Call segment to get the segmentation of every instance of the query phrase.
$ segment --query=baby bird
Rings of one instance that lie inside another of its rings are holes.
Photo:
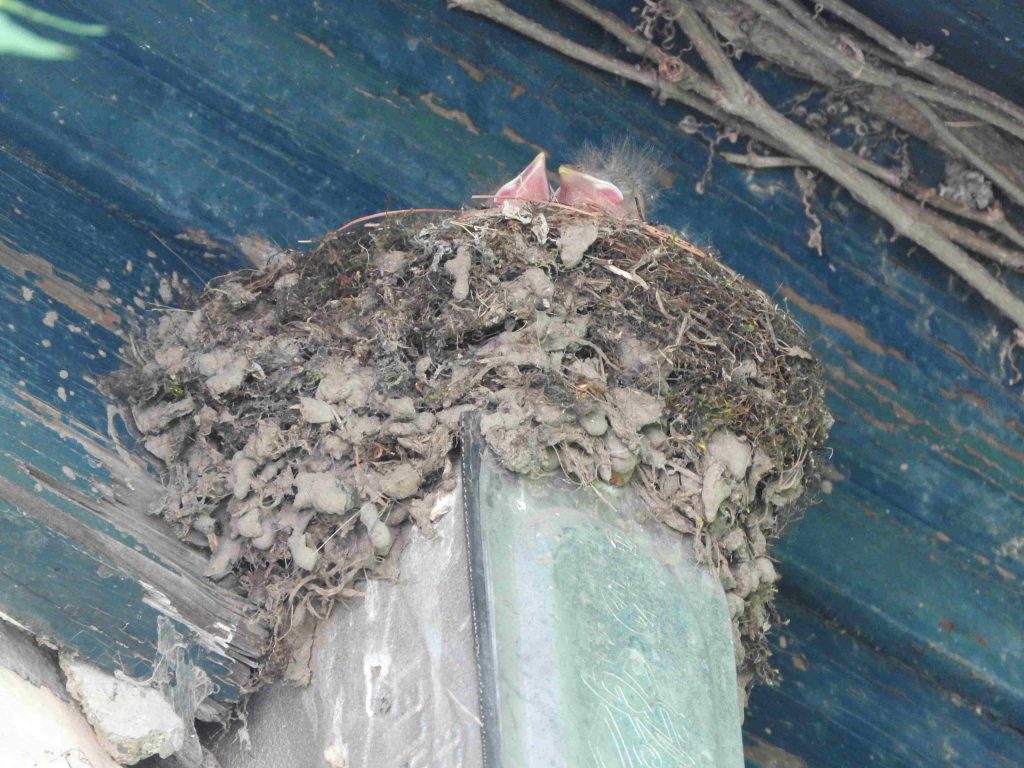
[[[506,183],[498,190],[493,199],[493,205],[500,205],[504,200],[515,199],[533,202],[547,202],[551,200],[552,193],[547,176],[546,163],[547,154],[541,151],[518,175]]]
[[[629,137],[607,140],[599,145],[585,143],[574,156],[572,162],[573,167],[614,185],[624,196],[625,217],[646,219],[648,212],[655,204],[661,190],[670,183],[671,176],[665,166],[665,160],[654,146],[641,143]]]
[[[515,177],[503,185],[493,197],[492,204],[500,205],[503,200],[516,199],[534,202],[555,201],[568,206],[603,212],[618,218],[646,218],[646,205],[653,199],[653,186],[661,168],[648,151],[641,149],[628,139],[603,149],[588,145],[583,148],[575,165],[561,165],[558,170],[559,187],[552,193],[548,180],[546,166],[547,155],[542,151]]]
[[[552,192],[547,176],[546,164],[547,154],[541,151],[518,175],[503,185],[494,196],[492,203],[499,206],[504,200],[514,199],[535,202],[547,202],[554,200],[567,206],[603,211],[620,218],[626,215],[622,193],[615,185],[567,165],[562,165],[558,172],[560,185],[557,190]]]
[[[561,165],[558,171],[560,185],[553,198],[563,204],[579,208],[591,208],[603,211],[618,218],[627,218],[627,210],[621,190],[614,184],[576,169],[568,165]]]

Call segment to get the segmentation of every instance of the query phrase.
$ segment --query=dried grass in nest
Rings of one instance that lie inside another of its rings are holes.
[[[332,601],[357,594],[355,582],[394,563],[396,542],[411,523],[429,529],[431,505],[450,472],[460,413],[479,408],[486,441],[508,468],[522,473],[564,472],[579,482],[639,483],[653,515],[694,540],[696,553],[721,577],[733,616],[741,685],[772,677],[764,635],[776,620],[771,606],[777,577],[770,559],[769,543],[809,498],[829,424],[821,372],[795,322],[766,296],[711,256],[665,229],[598,217],[553,205],[506,204],[504,208],[460,214],[389,216],[327,236],[306,253],[282,252],[264,269],[233,272],[212,283],[189,311],[160,314],[137,343],[137,363],[107,380],[106,390],[129,407],[143,444],[166,468],[167,494],[159,513],[179,527],[185,540],[210,551],[210,575],[245,592],[275,638],[255,684],[283,674],[291,626],[328,611]]]

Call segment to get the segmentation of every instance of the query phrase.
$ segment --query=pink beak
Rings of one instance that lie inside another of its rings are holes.
[[[540,152],[529,165],[514,178],[502,186],[495,195],[493,201],[496,206],[504,200],[515,199],[536,202],[547,202],[551,200],[551,189],[548,181],[546,167],[546,153]]]
[[[625,217],[626,212],[623,195],[617,186],[566,165],[559,167],[560,186],[555,195],[555,200],[569,206],[602,211],[618,217]]]

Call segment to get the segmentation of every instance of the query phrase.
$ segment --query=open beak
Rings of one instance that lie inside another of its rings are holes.
[[[602,211],[618,217],[625,217],[626,211],[622,193],[616,185],[563,164],[559,169],[560,186],[555,194],[555,200],[569,206]]]
[[[547,202],[551,200],[551,189],[548,181],[546,167],[546,153],[540,152],[529,165],[514,178],[502,186],[495,195],[493,201],[496,206],[504,200],[515,199],[536,202]]]

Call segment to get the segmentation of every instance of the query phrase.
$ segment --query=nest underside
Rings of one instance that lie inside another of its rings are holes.
[[[274,639],[253,686],[286,674],[296,628],[322,617],[335,599],[356,596],[360,577],[391,573],[404,529],[413,524],[429,531],[436,498],[449,487],[461,413],[478,409],[485,441],[509,470],[532,475],[562,473],[576,483],[638,484],[652,515],[691,540],[698,558],[716,573],[728,595],[741,690],[773,677],[765,633],[778,621],[772,605],[778,576],[770,555],[771,542],[808,501],[818,479],[819,456],[830,424],[820,366],[808,352],[805,337],[786,312],[712,256],[665,229],[585,214],[552,205],[513,204],[446,217],[394,216],[322,239],[309,252],[282,251],[263,268],[230,273],[211,283],[187,311],[160,312],[134,345],[136,363],[106,380],[106,390],[123,404],[143,446],[164,468],[167,492],[157,512],[179,528],[183,539],[211,554],[208,575],[244,592]]]

